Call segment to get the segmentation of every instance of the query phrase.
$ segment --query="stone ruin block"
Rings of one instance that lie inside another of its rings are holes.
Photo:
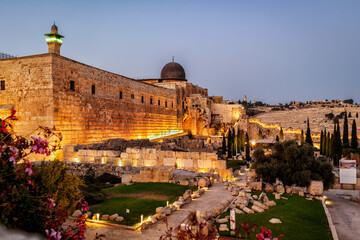
[[[232,179],[233,177],[233,173],[231,169],[223,169],[219,171],[219,174],[222,179]]]
[[[210,160],[218,160],[217,154],[215,153],[207,153],[207,159]]]
[[[210,160],[198,160],[198,168],[209,169],[211,169],[212,165],[212,161]]]
[[[174,167],[176,162],[176,159],[174,158],[165,158],[163,159],[164,165],[165,166],[169,166]]]
[[[155,160],[150,160],[146,159],[144,160],[143,161],[145,166],[157,166],[157,161]]]
[[[78,156],[79,162],[91,163],[95,162],[94,159],[94,157],[89,157],[85,155],[86,156],[82,155],[80,155]]]
[[[194,167],[193,160],[191,159],[183,159],[184,169],[188,169],[189,170],[194,169]]]
[[[123,174],[121,177],[121,182],[125,184],[127,184],[131,182],[133,178],[133,175],[131,174]]]
[[[182,152],[175,152],[175,154],[176,158],[181,159],[185,158],[184,157],[184,153]]]
[[[311,195],[315,196],[320,195],[322,195],[324,189],[323,184],[323,182],[321,181],[311,181],[309,187],[308,185],[307,190]]]
[[[211,164],[212,164],[212,168],[220,170],[225,170],[226,168],[226,161],[222,160],[215,160],[217,161],[212,161]]]
[[[116,151],[109,150],[105,151],[104,149],[103,154],[103,156],[112,157],[116,157],[120,156],[120,152]]]
[[[203,160],[207,160],[207,153],[205,152],[201,152],[200,155],[200,159]]]
[[[64,145],[63,147],[63,151],[64,155],[66,153],[74,153],[75,151],[74,147],[76,146],[74,145]]]
[[[79,155],[77,156],[86,156],[87,154],[87,153],[86,149],[79,149],[77,154]]]
[[[193,167],[195,170],[199,168],[198,165],[198,159],[192,159],[193,163]]]
[[[157,158],[164,158],[165,156],[165,151],[157,151],[156,154]]]
[[[195,160],[196,158],[196,160],[200,158],[200,153],[198,152],[191,152],[191,159]]]

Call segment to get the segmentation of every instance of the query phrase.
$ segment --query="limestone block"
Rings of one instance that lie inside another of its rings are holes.
[[[191,197],[191,190],[186,190],[183,195],[183,197]]]
[[[254,212],[254,211],[246,207],[245,207],[241,209],[243,210],[241,211],[243,211],[248,214],[253,214]]]
[[[233,173],[231,169],[220,169],[219,172],[220,177],[223,179],[232,179],[233,177]]]
[[[206,183],[206,179],[205,178],[201,178],[199,179],[198,180],[197,185],[201,187],[202,188],[207,186]]]
[[[277,193],[275,195],[275,199],[277,200],[281,198],[281,195]]]
[[[252,205],[251,209],[255,211],[254,212],[260,213],[264,212],[264,209],[258,206],[254,205]]]
[[[276,202],[274,201],[268,201],[264,203],[266,206],[271,207],[276,206]]]
[[[164,212],[166,215],[170,215],[172,211],[170,206],[168,206],[164,208]]]
[[[271,218],[273,219],[269,220],[270,223],[275,224],[281,224],[282,223],[280,219],[276,218]]]
[[[295,194],[299,194],[300,191],[303,191],[303,188],[301,187],[293,187],[292,191],[294,195]]]
[[[189,185],[189,181],[187,180],[180,180],[179,183],[179,185],[188,186]]]
[[[355,190],[360,190],[360,178],[357,178],[357,181],[355,185]]]
[[[74,147],[76,145],[64,145],[63,148],[64,156],[65,154],[66,153],[74,153],[75,152]]]
[[[219,231],[229,231],[227,224],[220,224],[219,229]]]
[[[78,217],[82,215],[82,212],[79,210],[78,210],[74,211],[75,212],[71,215],[74,217]]]
[[[243,214],[245,213],[241,210],[237,208],[233,209],[235,210],[236,214]]]
[[[207,153],[207,159],[210,160],[214,161],[218,160],[217,154],[215,153]]]
[[[116,219],[119,215],[116,213],[114,214],[109,216],[109,220],[111,220],[111,221]]]
[[[215,221],[218,223],[227,223],[228,221],[228,219],[226,218],[220,218]]]
[[[299,194],[298,192],[299,196],[304,196],[304,191],[302,190],[303,191],[299,191]]]
[[[172,204],[177,208],[178,211],[180,209],[183,204],[184,206],[184,202],[182,201],[176,201]]]
[[[258,201],[254,201],[253,204],[254,205],[255,205],[261,208],[266,210],[270,208],[269,207],[263,204]]]
[[[223,200],[222,200],[220,204],[225,207],[227,207],[230,203],[230,201],[225,199]]]
[[[227,189],[229,192],[232,192],[233,188],[232,184],[231,186],[230,184]]]
[[[188,169],[189,170],[194,169],[194,167],[193,160],[191,159],[183,159],[183,167],[184,169]]]
[[[207,169],[211,169],[212,165],[212,161],[210,160],[198,160],[198,168]]]
[[[157,222],[156,216],[155,215],[151,215],[149,218],[149,221],[153,224]]]
[[[309,187],[308,185],[307,190],[311,195],[315,196],[320,195],[322,195],[324,189],[323,184],[323,182],[321,181],[311,181]]]
[[[120,156],[120,152],[116,151],[107,150],[109,151],[104,151],[104,156],[111,157],[119,157]]]
[[[261,191],[262,189],[262,183],[261,181],[259,182],[254,182],[250,183],[249,188],[250,186],[251,190],[256,191]]]
[[[222,210],[222,208],[220,207],[215,207],[213,210],[215,216],[217,216],[221,214]]]
[[[164,212],[164,208],[163,207],[159,207],[157,208],[156,209],[156,213],[162,214]]]
[[[131,182],[133,178],[134,175],[130,174],[123,174],[121,177],[122,183],[127,184]]]
[[[126,153],[132,153],[132,148],[126,148]]]
[[[103,214],[105,215],[102,215],[100,219],[103,220],[109,220],[109,215],[107,214]]]
[[[174,167],[176,163],[176,158],[165,158],[163,159],[164,165],[165,166],[169,166]]]
[[[293,193],[292,192],[292,187],[288,186],[286,186],[285,190],[286,188],[286,193],[289,194]]]
[[[269,192],[274,192],[274,188],[272,184],[266,183],[265,188],[264,186],[264,191]]]
[[[200,157],[200,153],[198,152],[191,152],[191,159],[196,160],[194,159],[198,160]]]
[[[86,156],[87,150],[85,149],[79,149],[77,153],[79,156]]]
[[[211,162],[212,165],[212,169],[213,168],[220,170],[225,170],[226,168],[226,161],[224,160],[216,160]]]
[[[248,175],[250,176],[248,177],[256,177],[255,169],[249,169]]]
[[[277,185],[276,188],[276,192],[280,193],[284,193],[285,191],[285,189],[283,185]]]
[[[231,204],[230,203],[229,208],[233,209],[237,207],[236,206],[235,204]]]
[[[129,154],[124,152],[123,151],[120,155],[120,156],[122,159],[126,159],[129,158]]]
[[[239,189],[238,188],[234,188],[232,191],[232,196],[237,196],[239,193]]]
[[[264,199],[262,198],[266,196],[266,195],[263,191],[259,196],[259,199]]]
[[[157,166],[157,161],[155,160],[150,160],[146,159],[144,160],[143,161],[145,166]]]
[[[201,152],[200,155],[200,159],[203,160],[207,160],[207,153],[205,152]]]
[[[184,153],[182,152],[175,152],[176,158],[179,159],[183,159],[184,157]]]

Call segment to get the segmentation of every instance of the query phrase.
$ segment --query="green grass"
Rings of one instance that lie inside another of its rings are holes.
[[[271,207],[263,213],[247,214],[236,214],[236,224],[242,223],[245,221],[250,225],[256,224],[260,227],[251,234],[251,239],[256,239],[256,234],[261,232],[260,226],[263,226],[272,231],[272,237],[276,237],[281,234],[285,235],[281,239],[312,240],[323,240],[332,239],[331,232],[328,223],[321,201],[315,200],[310,201],[301,196],[284,194],[283,196],[288,198],[288,200],[275,200],[277,204],[275,207]],[[282,224],[272,224],[268,221],[272,218],[279,218],[282,222]],[[266,193],[270,200],[274,200],[274,195],[271,193]],[[220,232],[221,235],[226,236],[230,236],[229,232]],[[222,216],[230,215],[228,210],[228,212]],[[259,195],[258,191],[255,195]]]
[[[128,197],[118,197],[110,198],[99,204],[90,207],[90,211],[93,213],[108,214],[112,214],[117,213],[125,219],[121,224],[133,225],[140,222],[140,217],[143,213],[145,220],[150,215],[154,214],[157,207],[165,207],[168,200],[170,204],[177,200],[179,196],[182,196],[186,190],[190,189],[194,190],[196,188],[189,188],[188,186],[184,186],[167,183],[135,183],[131,185],[121,185],[114,187],[103,189],[103,190],[107,195],[114,194],[146,194],[167,196],[167,200],[160,200],[147,198],[145,199],[140,199]],[[130,209],[130,214],[126,214],[126,209]]]

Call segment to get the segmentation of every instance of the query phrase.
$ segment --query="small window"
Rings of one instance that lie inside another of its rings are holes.
[[[152,106],[153,102],[153,99],[151,97],[150,99],[150,103]]]
[[[160,100],[158,100],[158,106],[162,105],[161,104]]]
[[[120,91],[119,94],[119,99],[122,99],[123,98],[122,93],[122,91]]]
[[[70,81],[70,89],[71,91],[75,91],[75,81]]]
[[[1,90],[5,90],[5,80],[2,80],[1,83]]]
[[[95,94],[95,85],[92,85],[92,94]]]
[[[144,103],[144,96],[141,96],[141,102]]]
[[[165,107],[167,107],[167,101],[165,101]]]
[[[134,99],[134,94],[131,94],[131,98]]]
[[[173,101],[171,105],[173,109],[173,106],[174,108]]]

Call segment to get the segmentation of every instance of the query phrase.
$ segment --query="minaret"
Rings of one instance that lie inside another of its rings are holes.
[[[58,28],[55,24],[55,21],[51,28],[51,32],[47,34],[43,34],[46,36],[46,41],[49,47],[49,53],[53,53],[61,55],[60,54],[60,48],[62,44],[64,36],[58,34]]]
[[[247,102],[247,98],[245,93],[244,100],[242,101]]]

